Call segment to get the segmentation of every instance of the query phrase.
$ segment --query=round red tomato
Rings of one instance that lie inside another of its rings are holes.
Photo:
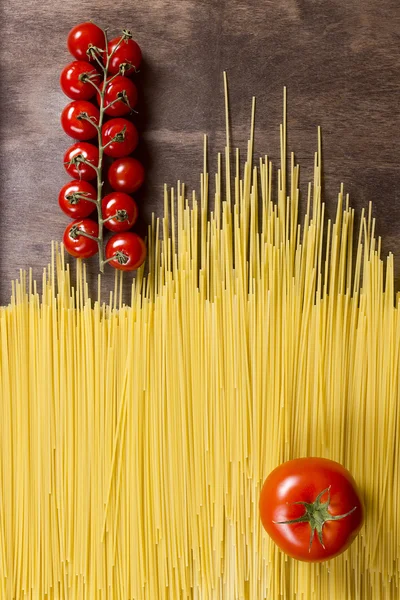
[[[94,125],[87,119],[91,119],[98,126],[100,116],[99,111],[91,102],[80,100],[76,100],[76,101],[69,103],[62,112],[61,117],[61,124],[66,134],[81,141],[92,139],[97,135],[97,131]]]
[[[94,145],[86,142],[79,142],[69,147],[64,156],[64,165],[67,172],[72,178],[90,181],[96,178],[97,176],[95,169],[91,165],[97,167],[99,158],[98,148]]]
[[[111,74],[115,74],[122,70],[119,68],[122,67],[123,74],[128,75],[135,73],[141,64],[142,56],[141,50],[138,44],[132,39],[127,39],[122,41],[110,59],[108,69]],[[108,50],[109,56],[114,51],[121,38],[117,37],[110,41],[108,45]]]
[[[90,83],[89,79],[99,86],[101,77],[99,73],[94,67],[95,66],[86,61],[74,61],[63,69],[60,78],[60,85],[63,92],[70,98],[76,100],[90,100],[96,93],[95,87]]]
[[[108,179],[111,186],[114,190],[129,193],[133,193],[140,188],[143,183],[145,174],[143,166],[137,159],[130,157],[126,157],[115,160],[110,167],[108,173]]]
[[[104,100],[105,114],[116,117],[129,114],[136,104],[138,95],[136,85],[129,79],[122,76],[117,76],[107,85]],[[100,101],[99,94],[97,96],[98,103]]]
[[[129,230],[137,220],[138,210],[136,202],[127,194],[120,192],[112,192],[104,197],[102,201],[102,216],[105,221],[104,226],[110,230],[116,232],[120,232]]]
[[[104,32],[96,25],[90,22],[86,22],[77,25],[68,33],[67,44],[69,52],[78,60],[87,60],[90,58],[87,52],[90,45],[96,47],[104,51],[105,49],[105,39]],[[100,61],[103,55],[99,56]]]
[[[275,543],[288,555],[301,561],[318,562],[333,558],[347,549],[354,539],[362,526],[364,517],[363,505],[354,480],[350,473],[337,462],[321,458],[300,458],[283,463],[270,473],[264,483],[261,493],[259,505],[262,524]]]
[[[96,238],[97,238],[99,230],[97,222],[86,218],[84,219],[77,219],[68,225],[64,233],[63,242],[66,249],[71,255],[77,258],[88,258],[94,255],[98,252],[98,246],[97,241],[83,234],[86,234]]]
[[[127,271],[136,270],[144,261],[146,257],[146,246],[142,238],[132,232],[123,232],[115,235],[110,238],[106,246],[105,251],[106,258],[110,265],[120,270]]]
[[[128,155],[137,147],[138,141],[138,133],[135,126],[131,122],[126,119],[120,118],[115,118],[104,124],[102,128],[102,141],[104,148],[104,153],[114,158],[120,158]]]
[[[67,215],[75,219],[79,219],[87,217],[96,209],[96,205],[85,198],[89,198],[95,202],[97,198],[96,190],[91,184],[86,181],[78,180],[73,180],[62,187],[59,194],[59,206]]]

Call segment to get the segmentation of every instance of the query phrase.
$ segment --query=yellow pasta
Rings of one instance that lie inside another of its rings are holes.
[[[206,156],[200,180],[200,196],[187,194],[183,183],[164,194],[164,218],[153,217],[148,236],[148,271],[141,268],[132,284],[131,303],[124,305],[122,277],[116,274],[115,289],[106,303],[99,297],[90,298],[85,268],[79,261],[74,284],[62,248],[54,246],[50,265],[44,271],[41,293],[30,271],[13,284],[10,304],[0,308],[0,599],[136,600],[216,599],[394,600],[400,597],[400,424],[399,393],[400,341],[399,294],[395,294],[393,256],[382,259],[371,208],[361,215],[359,231],[347,195],[340,188],[335,222],[327,221],[321,194],[321,155],[320,134],[314,165],[314,180],[309,186],[307,215],[299,216],[299,168],[292,155],[288,174],[286,164],[286,116],[281,127],[281,164],[276,176],[268,156],[253,165],[255,104],[253,100],[251,135],[244,169],[228,138],[223,158],[219,157],[212,203]],[[282,555],[262,530],[258,513],[258,499],[263,480],[282,460],[309,455],[327,457],[342,463],[354,474],[366,504],[366,524],[350,549],[336,559],[320,564],[299,563]]]

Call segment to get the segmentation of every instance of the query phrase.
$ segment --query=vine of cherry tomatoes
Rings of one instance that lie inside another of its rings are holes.
[[[61,124],[66,134],[78,141],[69,147],[64,156],[64,165],[67,172],[73,179],[64,185],[60,191],[58,200],[60,208],[73,220],[64,231],[63,242],[68,252],[75,257],[88,258],[99,252],[100,271],[106,263],[120,270],[135,270],[144,262],[146,255],[146,244],[137,234],[130,231],[138,218],[138,207],[131,194],[137,192],[144,180],[145,172],[140,162],[130,155],[135,151],[139,140],[138,132],[130,117],[137,102],[138,96],[136,85],[130,77],[135,75],[140,65],[142,57],[140,48],[127,29],[118,37],[108,40],[106,32],[92,22],[77,24],[70,32],[67,39],[68,50],[75,59],[63,69],[60,78],[61,90],[72,100],[62,111]],[[115,159],[109,167],[107,181],[112,191],[105,194],[103,168],[106,159]],[[105,244],[104,231],[110,231],[115,234]],[[92,217],[97,211],[97,221]]]

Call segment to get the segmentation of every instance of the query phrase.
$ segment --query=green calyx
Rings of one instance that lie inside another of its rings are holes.
[[[69,233],[71,238],[75,240],[78,238],[81,232],[79,230],[78,226],[74,225],[75,226],[72,226]]]
[[[131,31],[127,29],[123,29],[122,32],[122,37],[125,42],[133,37]]]
[[[113,258],[116,259],[119,264],[123,265],[127,263],[129,259],[127,255],[121,251],[117,251],[114,256]]]
[[[116,213],[116,220],[120,222],[124,222],[124,221],[128,220],[129,216],[126,210],[124,209],[118,209]]]
[[[330,491],[331,485],[329,487],[320,492],[313,503],[309,503],[302,501],[294,502],[293,504],[303,505],[305,509],[305,513],[301,516],[295,519],[277,522],[273,521],[276,524],[285,524],[310,523],[311,531],[309,547],[309,553],[311,550],[315,532],[317,533],[318,539],[324,549],[325,547],[323,540],[322,530],[326,521],[335,521],[340,520],[350,515],[356,510],[356,506],[346,513],[341,515],[332,515],[328,510],[330,502]],[[321,498],[328,492],[328,497],[325,502],[321,502]]]
[[[112,142],[113,141],[120,143],[124,141],[125,140],[127,127],[124,125],[121,131],[114,135],[114,137],[112,138]]]
[[[71,194],[69,194],[64,197],[68,200],[69,204],[74,205],[78,204],[81,199],[85,200],[91,195],[87,192],[74,192]]]

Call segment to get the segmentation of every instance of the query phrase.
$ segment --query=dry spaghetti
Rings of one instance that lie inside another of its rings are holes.
[[[305,218],[299,221],[299,169],[292,154],[290,173],[286,174],[286,121],[281,127],[281,165],[275,179],[268,156],[253,167],[253,137],[249,140],[247,161],[241,172],[238,152],[232,160],[228,136],[224,164],[220,156],[212,213],[209,209],[209,175],[205,164],[199,197],[187,198],[183,183],[165,194],[163,219],[154,218],[149,231],[148,275],[141,270],[133,282],[131,304],[123,305],[119,279],[108,303],[89,298],[85,269],[79,262],[75,287],[61,249],[55,249],[39,294],[30,272],[13,285],[11,304],[0,309],[0,598],[129,600],[225,599],[386,600],[399,598],[400,571],[399,398],[400,333],[399,296],[395,296],[392,255],[383,261],[370,208],[357,233],[348,197],[340,190],[335,221],[327,221],[321,196],[321,153],[319,144]],[[347,553],[325,564],[309,565],[286,558],[273,546],[259,524],[258,499],[263,478],[281,461],[307,455],[325,456],[343,463],[357,479],[366,504],[366,525]]]

